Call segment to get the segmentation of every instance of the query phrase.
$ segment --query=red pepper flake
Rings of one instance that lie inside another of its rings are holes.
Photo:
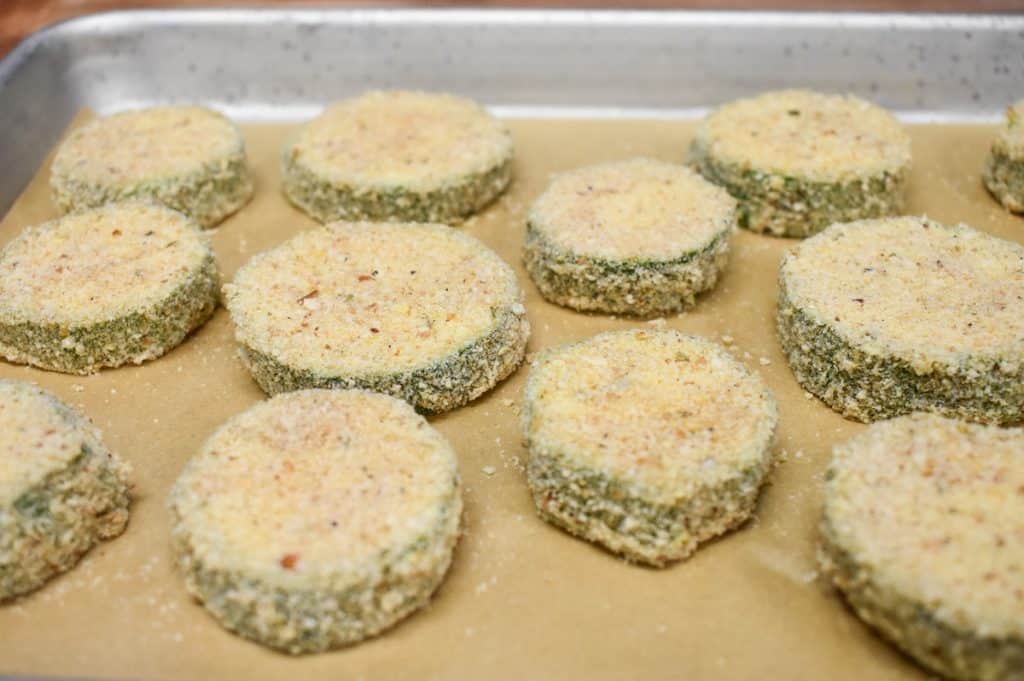
[[[373,279],[372,275],[363,274],[358,276],[358,281],[363,282]]]
[[[122,235],[122,231],[119,229],[115,229],[111,232],[113,236],[118,237]]]
[[[282,568],[289,570],[294,569],[299,559],[298,554],[294,553],[289,553],[283,555],[279,561]]]

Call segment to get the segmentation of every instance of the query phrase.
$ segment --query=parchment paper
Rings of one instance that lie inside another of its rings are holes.
[[[166,494],[181,467],[218,424],[264,397],[236,359],[231,326],[225,310],[165,358],[142,365],[78,378],[0,363],[0,376],[37,382],[86,412],[103,429],[108,446],[133,464],[136,496],[126,534],[92,551],[77,568],[28,597],[0,608],[0,674],[151,679],[230,678],[261,679],[523,679],[924,679],[925,674],[863,626],[817,576],[814,556],[821,478],[832,444],[864,428],[837,415],[798,388],[782,358],[773,328],[777,264],[794,242],[739,232],[725,278],[694,310],[665,321],[669,326],[733,342],[733,353],[765,377],[780,405],[778,452],[785,458],[764,490],[754,519],[739,530],[704,546],[689,560],[660,571],[632,566],[537,519],[525,484],[518,418],[526,367],[472,405],[430,420],[451,440],[460,458],[468,520],[451,572],[430,607],[377,638],[338,652],[297,658],[275,653],[226,632],[186,593],[171,561]],[[530,351],[642,322],[569,312],[541,300],[519,263],[525,210],[546,185],[551,172],[642,154],[676,161],[684,156],[693,121],[513,121],[517,151],[516,179],[508,195],[462,228],[481,238],[518,269],[533,329]],[[993,127],[913,127],[915,168],[911,181],[909,211],[949,222],[963,221],[1001,236],[1021,240],[1024,220],[1006,214],[981,187],[979,172]],[[257,183],[255,200],[212,233],[226,279],[251,256],[314,224],[279,194],[278,149],[291,126],[244,125]],[[43,168],[0,226],[3,244],[26,226],[55,216]]]

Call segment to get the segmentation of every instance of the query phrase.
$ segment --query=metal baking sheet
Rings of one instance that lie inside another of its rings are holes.
[[[82,378],[0,364],[0,375],[38,381],[96,419],[112,448],[134,462],[137,499],[128,533],[91,553],[80,567],[21,602],[0,609],[0,673],[107,678],[509,678],[924,679],[925,675],[858,623],[835,596],[815,584],[813,542],[820,478],[830,443],[859,429],[801,393],[781,358],[771,329],[774,269],[788,242],[741,232],[725,279],[693,312],[666,321],[667,325],[735,342],[735,353],[766,378],[781,403],[780,453],[788,456],[765,491],[754,522],[679,565],[660,572],[629,566],[548,526],[533,516],[522,475],[516,415],[525,370],[466,408],[431,420],[456,446],[467,487],[468,527],[450,576],[430,609],[371,642],[328,655],[291,659],[226,634],[187,595],[171,569],[164,502],[168,481],[218,423],[262,397],[233,356],[230,325],[223,311],[180,348],[159,361]],[[277,190],[277,153],[291,121],[310,115],[326,102],[375,86],[452,90],[477,98],[511,120],[519,160],[513,192],[463,228],[482,238],[518,268],[534,330],[530,351],[635,322],[563,311],[541,301],[517,262],[525,208],[552,171],[637,153],[678,160],[693,128],[689,119],[716,103],[762,89],[796,85],[861,93],[914,121],[942,122],[944,127],[913,126],[916,170],[910,185],[910,209],[1019,239],[1024,229],[985,195],[976,176],[992,128],[958,124],[995,121],[1007,102],[1024,94],[1024,17],[699,13],[359,10],[355,11],[207,11],[114,13],[67,22],[30,38],[0,65],[0,214],[22,196],[0,228],[0,244],[24,225],[53,216],[45,184],[45,154],[83,107],[100,113],[157,102],[202,101],[243,120],[259,188],[254,202],[212,235],[226,277],[248,257],[313,223],[288,207]]]

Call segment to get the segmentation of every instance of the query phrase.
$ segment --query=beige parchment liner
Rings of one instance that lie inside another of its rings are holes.
[[[734,343],[733,353],[765,378],[778,400],[781,421],[776,447],[785,460],[772,475],[751,523],[701,549],[688,561],[660,571],[633,566],[545,524],[535,516],[522,471],[524,456],[517,424],[526,368],[471,405],[431,420],[454,445],[465,483],[467,527],[448,578],[429,607],[380,637],[338,652],[296,659],[275,653],[223,631],[187,593],[172,565],[165,498],[182,465],[220,423],[264,397],[236,358],[231,326],[224,310],[180,347],[157,361],[87,377],[61,375],[0,363],[0,376],[36,382],[89,414],[101,428],[111,449],[133,464],[136,500],[127,533],[91,552],[76,569],[0,611],[0,674],[153,679],[237,678],[256,679],[567,679],[924,679],[927,675],[867,630],[817,578],[814,554],[822,475],[832,443],[864,428],[840,417],[799,389],[782,358],[773,328],[778,261],[795,242],[739,231],[724,280],[691,311],[666,321],[669,326]],[[463,226],[514,265],[525,289],[533,334],[530,351],[641,322],[575,313],[543,302],[522,268],[520,254],[526,208],[544,188],[552,172],[643,154],[667,160],[683,159],[694,125],[693,121],[624,121],[512,120],[517,156],[513,188],[498,203]],[[979,175],[994,126],[913,126],[914,159],[908,210],[947,222],[962,221],[1003,237],[1024,240],[1024,219],[1008,215],[985,193]],[[229,278],[247,258],[316,223],[288,204],[279,191],[278,150],[291,125],[245,125],[257,186],[254,200],[212,234],[223,273]],[[0,244],[24,227],[56,216],[44,167],[0,225]]]

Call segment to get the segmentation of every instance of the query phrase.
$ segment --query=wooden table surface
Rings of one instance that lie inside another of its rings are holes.
[[[638,8],[747,9],[923,11],[952,12],[1024,12],[1024,0],[837,0],[642,0],[631,2],[625,0],[334,0],[267,1],[263,0],[57,0],[0,0],[0,58],[26,36],[46,25],[75,16],[112,9],[229,6],[305,7],[384,6],[549,7],[609,8],[630,7]]]

